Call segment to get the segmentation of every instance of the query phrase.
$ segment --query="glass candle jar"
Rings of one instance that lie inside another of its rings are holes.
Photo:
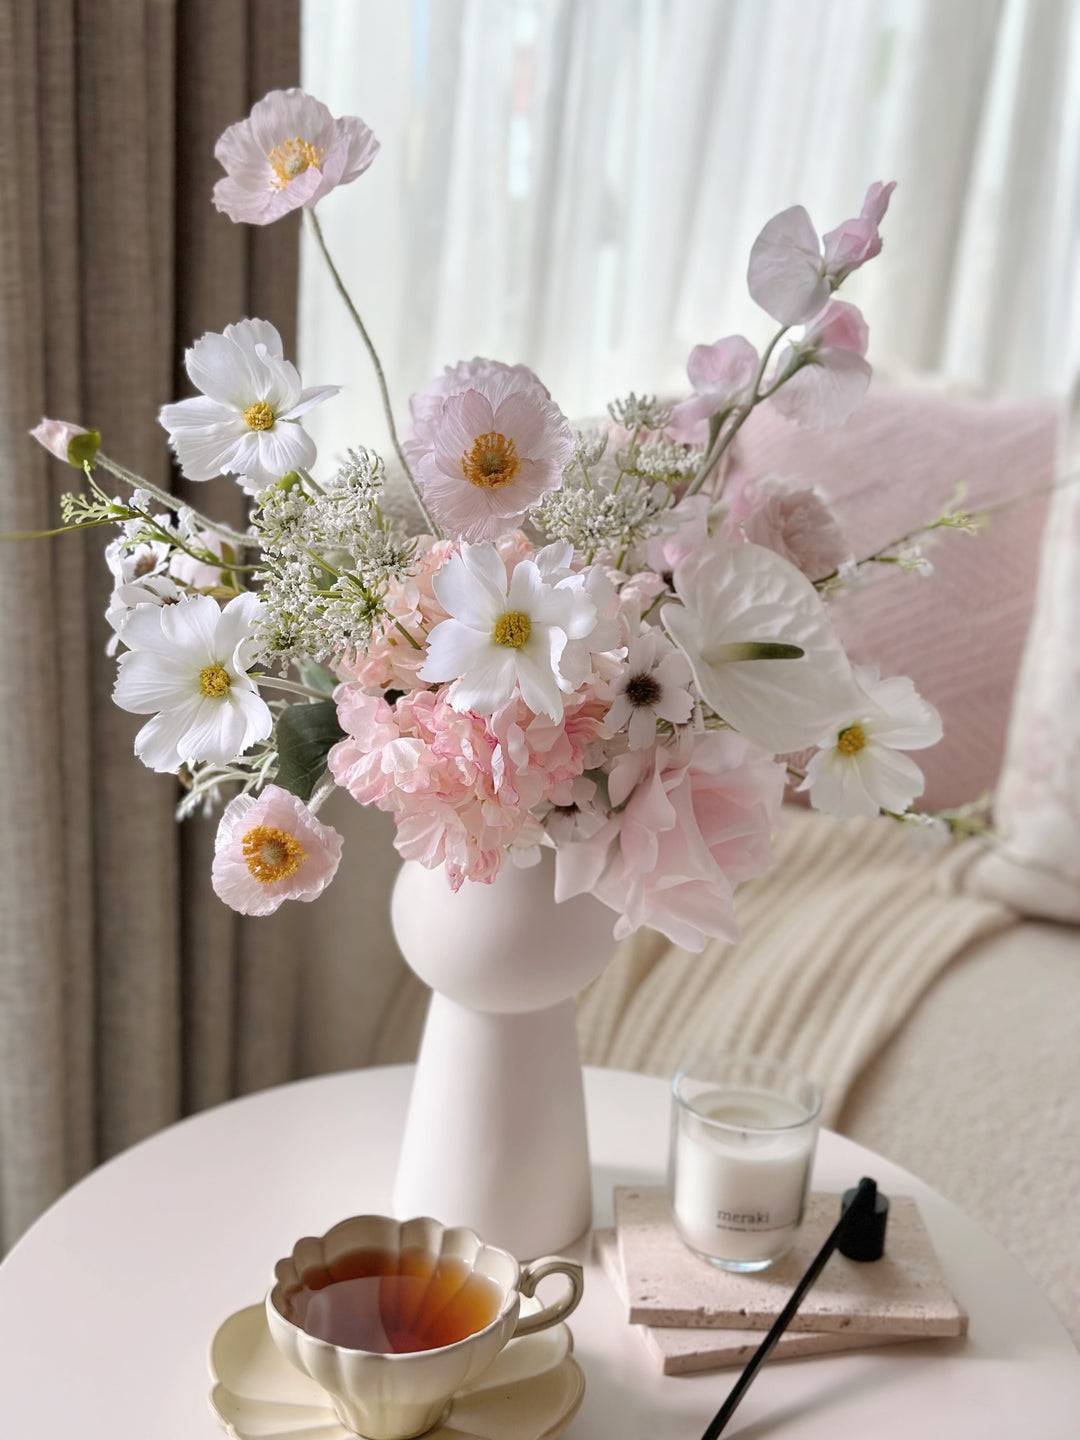
[[[822,1096],[815,1083],[776,1062],[744,1056],[709,1056],[678,1072],[674,1080],[669,1190],[675,1225],[686,1245],[719,1267],[740,1272],[763,1270],[790,1249],[802,1219],[816,1142]]]

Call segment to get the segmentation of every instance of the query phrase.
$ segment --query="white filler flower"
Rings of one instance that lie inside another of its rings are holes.
[[[454,555],[432,580],[435,597],[451,617],[432,628],[427,657],[417,673],[430,683],[458,680],[450,701],[455,710],[491,716],[513,698],[516,690],[529,708],[559,723],[563,715],[563,693],[574,689],[559,667],[568,642],[587,638],[597,625],[596,606],[584,589],[547,583],[533,560],[518,561],[508,582],[505,563],[492,544],[462,544],[460,554]]]
[[[821,742],[823,748],[810,760],[800,791],[808,791],[813,808],[839,817],[872,816],[883,810],[901,814],[923,792],[925,780],[919,766],[901,751],[930,747],[942,738],[942,721],[936,709],[918,695],[911,680],[905,676],[879,679],[876,667],[854,667],[854,673],[863,703],[848,720]]]
[[[227,327],[222,334],[209,332],[186,351],[185,364],[189,377],[203,394],[162,407],[159,417],[187,479],[203,482],[227,473],[250,478],[256,488],[267,486],[291,471],[310,468],[316,457],[316,445],[297,422],[300,415],[338,392],[339,386],[303,388],[296,368],[283,357],[282,341],[276,328],[264,320],[248,319]]]
[[[113,698],[126,711],[154,716],[136,736],[135,752],[149,768],[161,772],[176,772],[182,764],[202,761],[226,765],[253,744],[270,736],[274,717],[247,673],[255,650],[253,631],[263,609],[257,595],[245,592],[222,609],[210,596],[191,596],[171,605],[138,605],[123,628],[122,641],[130,648],[121,657]]]

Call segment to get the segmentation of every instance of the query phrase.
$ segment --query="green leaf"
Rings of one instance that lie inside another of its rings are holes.
[[[710,662],[715,663],[724,663],[737,661],[801,659],[805,652],[800,646],[786,643],[767,641],[748,641],[727,644],[716,647],[710,652]]]
[[[296,662],[301,682],[310,688],[318,690],[330,697],[340,682],[336,676],[327,668],[312,660],[304,658]]]
[[[292,704],[282,712],[277,721],[276,741],[279,755],[276,783],[283,788],[306,802],[325,772],[328,752],[345,734],[337,720],[336,706],[332,700]]]

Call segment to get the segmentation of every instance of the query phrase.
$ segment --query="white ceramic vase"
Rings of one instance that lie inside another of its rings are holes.
[[[591,1190],[581,1071],[572,998],[602,971],[613,951],[613,913],[588,895],[557,905],[553,897],[553,857],[546,851],[540,864],[523,870],[506,863],[492,885],[467,882],[454,894],[443,872],[406,861],[394,886],[391,909],[394,932],[405,960],[433,992],[418,1060],[393,1196],[396,1216],[432,1215],[446,1225],[470,1227],[486,1241],[525,1259],[560,1250],[584,1232],[591,1222]]]

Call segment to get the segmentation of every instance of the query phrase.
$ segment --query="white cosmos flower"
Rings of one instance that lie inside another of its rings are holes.
[[[925,748],[941,740],[943,723],[936,709],[918,695],[911,680],[905,676],[879,679],[877,667],[856,667],[854,673],[862,703],[824,739],[818,739],[822,747],[809,763],[806,776],[798,790],[808,791],[813,808],[839,817],[872,816],[883,810],[900,814],[924,791],[924,777],[918,765],[901,751]]]
[[[658,630],[649,629],[631,642],[624,670],[613,686],[616,697],[606,717],[609,730],[617,732],[628,726],[629,744],[632,750],[642,749],[652,744],[656,737],[657,720],[663,719],[680,726],[691,719],[694,703],[688,689],[692,679],[689,661]]]
[[[314,443],[297,422],[299,415],[338,392],[339,386],[302,388],[297,368],[284,359],[281,338],[275,327],[264,320],[247,319],[227,327],[222,334],[207,332],[184,355],[189,378],[203,394],[162,407],[159,417],[186,477],[200,482],[227,473],[246,477],[257,486],[267,486],[291,471],[312,466],[317,452]]]
[[[202,760],[224,765],[272,732],[273,716],[247,673],[255,652],[254,630],[263,608],[257,596],[249,591],[233,600],[222,610],[211,596],[188,596],[171,605],[138,605],[124,625],[121,638],[129,648],[121,657],[113,698],[126,711],[154,716],[136,736],[135,752],[150,769],[174,773],[182,764]]]
[[[563,715],[563,694],[575,688],[562,672],[561,661],[568,642],[586,639],[597,626],[595,603],[582,587],[547,582],[533,560],[518,561],[508,582],[505,564],[493,544],[461,544],[460,554],[454,554],[433,579],[434,595],[451,618],[436,625],[429,636],[427,657],[417,673],[431,684],[457,680],[450,701],[455,710],[490,716],[510,701],[516,690],[529,708],[559,722]]]
[[[858,693],[848,660],[813,584],[792,564],[769,549],[751,543],[730,545],[718,543],[690,554],[674,570],[674,588],[683,605],[667,604],[660,613],[665,629],[689,660],[700,696],[717,715],[756,744],[778,753],[797,751],[818,743],[822,734],[858,707]],[[763,642],[793,645],[804,653],[796,658],[754,658],[752,647]]]

